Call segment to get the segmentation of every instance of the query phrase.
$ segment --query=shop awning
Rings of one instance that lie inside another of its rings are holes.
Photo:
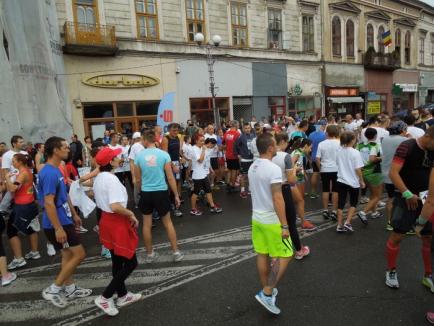
[[[328,100],[334,103],[339,103],[337,104],[346,103],[364,103],[364,99],[361,97],[353,96],[355,97],[328,97]]]

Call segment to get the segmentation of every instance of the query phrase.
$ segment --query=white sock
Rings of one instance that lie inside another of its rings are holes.
[[[50,291],[55,293],[59,293],[62,289],[63,288],[56,285],[53,283],[50,287]]]
[[[245,187],[241,187],[241,192],[244,192],[245,191]]]

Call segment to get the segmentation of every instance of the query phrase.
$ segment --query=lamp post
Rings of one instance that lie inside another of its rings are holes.
[[[212,106],[214,118],[215,127],[218,128],[220,127],[220,117],[218,108],[216,106],[216,93],[214,73],[214,65],[215,61],[212,55],[212,47],[218,47],[221,42],[221,37],[218,35],[214,35],[210,41],[205,47],[206,51],[210,87],[209,88],[211,93],[212,101]],[[201,33],[197,33],[194,38],[195,42],[200,46],[201,46],[205,39],[204,35]]]

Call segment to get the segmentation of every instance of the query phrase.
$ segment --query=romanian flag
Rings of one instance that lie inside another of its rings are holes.
[[[390,31],[391,30],[387,31],[382,34],[382,38],[384,46],[389,46],[392,42],[392,40]]]

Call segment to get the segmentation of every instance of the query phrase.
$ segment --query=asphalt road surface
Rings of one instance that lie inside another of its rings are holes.
[[[96,220],[92,217],[85,221],[85,225],[90,231],[81,237],[88,254],[86,260],[77,271],[75,278],[79,286],[92,288],[94,293],[91,297],[72,301],[67,308],[60,310],[41,298],[41,290],[50,284],[58,270],[59,256],[46,257],[45,249],[41,260],[28,262],[28,265],[18,271],[18,280],[10,286],[0,288],[0,325],[11,325],[111,325],[287,325],[427,325],[424,315],[427,310],[434,309],[434,295],[421,285],[423,270],[419,240],[415,237],[410,237],[403,243],[398,264],[398,274],[401,287],[398,291],[387,288],[384,283],[385,262],[384,249],[388,233],[385,229],[385,218],[370,221],[369,226],[363,226],[358,220],[354,221],[355,234],[336,234],[335,225],[322,219],[317,200],[307,202],[308,217],[320,228],[313,233],[301,233],[303,243],[310,246],[312,254],[301,261],[292,261],[285,276],[279,286],[278,305],[283,312],[277,317],[271,316],[253,297],[260,288],[250,238],[250,200],[241,200],[237,194],[226,195],[221,191],[215,196],[225,211],[217,215],[207,213],[199,217],[189,215],[186,204],[183,217],[174,219],[181,249],[185,254],[185,259],[179,263],[172,262],[170,248],[161,222],[153,231],[155,247],[160,256],[156,263],[144,264],[145,252],[141,246],[138,251],[139,266],[127,281],[129,290],[143,293],[144,300],[120,310],[120,314],[113,318],[105,316],[93,303],[95,296],[100,294],[110,280],[111,262],[99,256],[100,248],[97,241],[97,234],[91,230]]]

